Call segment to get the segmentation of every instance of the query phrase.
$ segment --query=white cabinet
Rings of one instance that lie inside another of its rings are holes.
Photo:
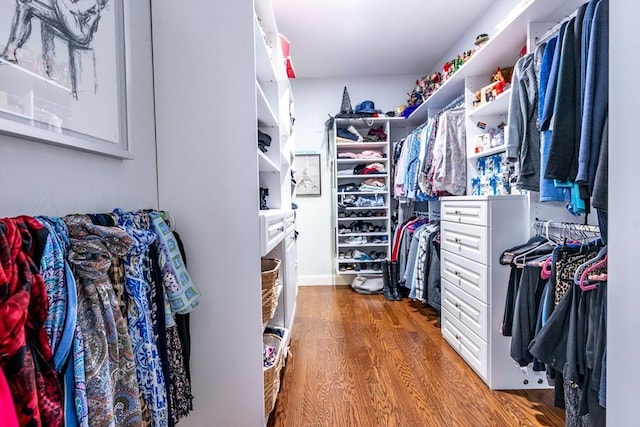
[[[194,410],[184,422],[185,426],[220,425],[254,426],[264,423],[263,355],[260,258],[264,256],[281,258],[281,285],[276,314],[269,324],[290,329],[295,310],[296,273],[295,218],[291,203],[291,164],[294,145],[291,121],[292,95],[280,49],[279,36],[270,0],[191,2],[187,8],[180,0],[165,0],[153,5],[153,47],[159,201],[159,206],[181,219],[180,229],[190,255],[189,270],[202,291],[201,308],[192,318],[192,359]],[[272,139],[265,153],[258,148],[258,129]],[[267,210],[260,210],[260,188],[268,189]],[[229,411],[229,402],[242,402],[242,411]],[[186,50],[194,54],[175,55]]]
[[[514,196],[445,197],[441,199],[441,243],[442,333],[445,339],[492,389],[548,388],[545,372],[535,372],[530,368],[523,371],[510,356],[510,338],[500,334],[500,327],[503,318],[510,267],[499,264],[499,255],[506,249],[525,242],[529,236],[527,196]]]
[[[270,252],[280,243],[281,243],[285,236],[285,230],[284,213],[280,210],[268,210],[264,211],[261,211],[259,216],[260,220],[261,253],[264,257]]]
[[[391,227],[390,218],[391,189],[390,166],[389,118],[368,118],[366,119],[335,119],[334,128],[335,143],[333,149],[333,194],[335,241],[335,265],[337,274],[381,273],[382,261],[390,256]],[[362,137],[362,141],[353,141],[339,136],[349,134],[348,129],[352,129]]]

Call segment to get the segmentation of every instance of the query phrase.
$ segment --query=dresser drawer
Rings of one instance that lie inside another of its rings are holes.
[[[442,325],[441,327],[443,336],[476,372],[481,376],[484,381],[487,381],[488,373],[488,348],[487,343],[483,341],[466,327],[445,308],[442,311]]]
[[[282,241],[285,236],[285,229],[284,220],[282,212],[273,211],[265,214],[260,214],[261,249],[261,255],[264,256],[273,249],[276,245]]]
[[[446,221],[464,224],[487,226],[488,222],[488,205],[487,201],[441,201],[441,220]]]
[[[488,341],[488,315],[487,304],[481,302],[474,298],[446,280],[442,280],[442,305],[455,317],[459,320],[473,332],[486,342]]]
[[[488,229],[483,227],[460,224],[443,221],[441,223],[441,245],[442,249],[447,251],[478,262],[486,265],[488,260]]]
[[[296,224],[296,222],[295,211],[291,211],[287,213],[286,213],[284,217],[284,222],[285,232],[287,235],[291,233],[295,230]]]
[[[441,277],[484,303],[488,303],[488,267],[486,266],[446,251],[441,251]]]

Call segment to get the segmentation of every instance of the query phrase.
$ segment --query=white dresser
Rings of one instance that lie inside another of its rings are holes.
[[[510,271],[510,267],[499,264],[500,254],[506,249],[526,242],[529,237],[528,203],[525,196],[496,196],[442,197],[441,202],[441,243],[442,333],[444,338],[488,385],[492,389],[513,389],[548,388],[545,372],[534,372],[530,367],[522,370],[510,356],[510,337],[504,337],[500,332]]]

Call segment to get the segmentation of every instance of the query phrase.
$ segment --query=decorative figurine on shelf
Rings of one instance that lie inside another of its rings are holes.
[[[268,204],[267,203],[267,197],[269,196],[269,192],[268,188],[259,187],[260,199],[260,210],[268,210],[269,208]]]
[[[420,92],[420,87],[418,83],[418,81],[416,81],[416,85],[413,90],[409,93],[407,93],[408,98],[407,102],[407,106],[411,107],[414,106],[420,105],[422,102],[422,96]]]
[[[439,87],[442,78],[441,73],[437,72],[432,74],[423,76],[420,80],[419,84],[421,91],[422,99],[425,100]]]
[[[475,107],[494,100],[499,95],[509,88],[513,71],[513,67],[508,67],[504,68],[498,67],[495,73],[492,73],[491,84],[482,88],[474,94],[474,100],[473,105]]]
[[[446,62],[443,66],[443,79],[446,80],[452,76],[455,72],[456,71],[455,64],[455,60],[451,60],[453,61]]]
[[[492,79],[495,83],[492,88],[491,95],[494,98],[503,93],[510,84],[513,71],[513,67],[509,67],[502,69],[498,67],[496,72],[492,74]]]
[[[463,63],[466,63],[471,57],[475,52],[475,50],[468,50],[464,52],[463,51],[462,59]]]

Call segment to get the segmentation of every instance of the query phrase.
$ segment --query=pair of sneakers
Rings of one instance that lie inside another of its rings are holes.
[[[368,243],[368,241],[366,237],[362,236],[352,236],[345,239],[344,243],[349,244],[364,244]]]
[[[373,259],[367,254],[361,251],[356,249],[353,253],[353,258],[360,261],[372,261]]]

